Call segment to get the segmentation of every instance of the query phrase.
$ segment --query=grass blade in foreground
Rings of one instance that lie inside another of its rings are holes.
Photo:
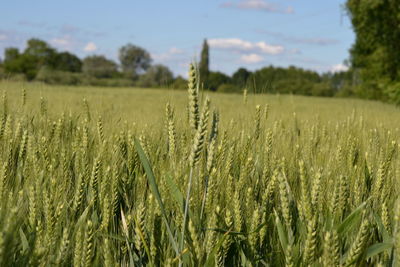
[[[177,255],[180,255],[177,244],[171,231],[168,221],[167,216],[164,205],[162,201],[161,196],[158,189],[152,169],[148,160],[138,140],[135,137],[135,146],[146,173],[147,174],[147,178],[151,189],[156,198],[161,210],[163,217],[169,236],[172,245]]]

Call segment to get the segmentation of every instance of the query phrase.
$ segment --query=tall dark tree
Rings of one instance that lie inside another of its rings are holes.
[[[384,88],[391,83],[400,80],[400,26],[400,6],[398,1],[388,0],[374,0],[370,1],[358,0],[348,0],[346,3],[346,8],[350,17],[356,37],[355,42],[350,50],[352,67],[355,75],[359,75],[367,97],[376,98],[382,97]]]
[[[123,72],[130,78],[136,78],[138,74],[146,71],[151,65],[152,60],[150,54],[144,49],[138,46],[131,44],[127,44],[119,49],[119,58]]]
[[[204,83],[205,87],[208,87],[209,86],[208,82],[209,76],[209,46],[206,39],[205,39],[203,43],[200,59],[199,68],[200,76],[200,80]]]

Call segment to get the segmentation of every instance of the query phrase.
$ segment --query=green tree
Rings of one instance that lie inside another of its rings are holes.
[[[36,61],[37,63],[36,68],[37,70],[41,68],[43,66],[48,66],[54,68],[56,63],[56,50],[48,45],[45,41],[38,39],[34,38],[27,40],[27,46],[25,50],[24,51],[24,55],[33,57]]]
[[[10,73],[18,73],[22,72],[21,63],[19,59],[21,55],[18,49],[19,48],[15,48],[11,47],[10,48],[6,48],[4,52],[4,60],[3,65],[4,63],[4,68],[5,72]]]
[[[169,69],[169,68],[163,65],[159,64],[150,67],[145,74],[141,75],[138,81],[138,85],[144,87],[151,87],[166,86],[170,84],[173,80],[173,74]]]
[[[7,48],[5,51],[5,56],[4,67],[6,72],[11,73],[22,73],[30,80],[34,79],[39,69],[45,66],[47,67],[54,68],[56,61],[56,50],[52,48],[45,42],[36,38],[32,38],[27,41],[27,46],[22,55],[17,48]]]
[[[365,97],[374,98],[383,98],[384,94],[383,89],[393,82],[399,81],[400,75],[400,27],[396,26],[400,24],[400,6],[398,1],[388,0],[371,0],[367,1],[361,0],[347,0],[346,7],[353,26],[353,29],[356,35],[356,39],[350,51],[352,68],[354,69],[354,75],[359,75],[362,83],[363,93]]]
[[[144,49],[138,46],[131,44],[127,44],[119,49],[119,58],[122,69],[125,74],[129,77],[135,79],[140,72],[145,72],[151,65],[152,60],[150,54]]]
[[[210,71],[209,73],[208,82],[208,86],[209,90],[214,91],[216,91],[220,85],[225,84],[227,84],[231,82],[231,78],[225,74],[221,72],[216,72]]]
[[[209,67],[209,46],[206,39],[205,39],[203,43],[200,60],[199,66],[200,78],[206,88],[208,87]]]
[[[4,54],[4,62],[9,62],[17,59],[20,55],[19,49],[17,48],[9,47],[11,48],[6,48]]]
[[[97,78],[109,78],[114,76],[117,72],[117,64],[113,61],[108,59],[101,55],[92,55],[94,56],[89,56],[84,59],[83,61],[82,70],[84,73]]]
[[[274,93],[289,93],[307,95],[312,95],[313,84],[321,82],[321,78],[317,72],[306,70],[292,66],[285,68],[269,66],[256,71],[249,78],[252,82],[248,84],[251,86],[251,91],[258,93],[265,93],[269,92]]]
[[[239,87],[243,89],[246,86],[249,76],[250,78],[251,72],[244,68],[239,68],[232,76],[232,83]]]
[[[179,77],[176,77],[170,87],[174,89],[187,89],[188,85],[188,81],[181,76],[177,76]]]
[[[37,67],[37,62],[34,56],[29,55],[25,54],[21,54],[17,48],[6,48],[5,51],[4,69],[7,74],[15,74],[20,73],[24,75],[27,79],[32,80],[36,76],[38,65]]]
[[[71,72],[81,72],[82,68],[82,61],[76,56],[68,52],[62,52],[56,54],[55,63],[55,69],[57,70]]]

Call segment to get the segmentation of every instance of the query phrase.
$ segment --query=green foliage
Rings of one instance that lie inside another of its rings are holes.
[[[209,72],[208,81],[208,87],[205,89],[208,89],[212,91],[216,91],[220,85],[228,83],[230,83],[231,78],[225,74],[221,72],[217,72],[211,71]]]
[[[134,86],[134,82],[130,79],[124,78],[96,78],[91,76],[81,75],[80,74],[81,79],[79,84],[81,85],[85,85],[111,87],[130,87]]]
[[[188,81],[182,77],[181,76],[177,76],[179,77],[176,77],[170,86],[170,88],[177,89],[187,89],[187,87]]]
[[[89,56],[84,59],[83,62],[82,69],[83,73],[84,73],[97,78],[109,78],[116,74],[117,72],[117,64],[113,61],[108,59],[103,56],[99,55],[92,55],[94,56]]]
[[[173,80],[173,74],[169,69],[169,68],[163,65],[159,64],[152,66],[146,71],[146,73],[140,76],[137,82],[137,85],[141,87],[167,87]]]
[[[130,78],[134,79],[141,73],[147,70],[151,65],[151,57],[149,53],[144,49],[138,46],[132,44],[128,44],[123,46],[119,49],[119,58],[122,69],[125,74]]]
[[[110,86],[130,86],[135,85],[143,87],[167,87],[175,89],[187,89],[186,80],[179,77],[173,80],[173,74],[166,66],[160,65],[152,66],[150,54],[143,48],[130,44],[125,45],[119,49],[120,67],[114,62],[101,55],[95,55],[87,57],[82,61],[76,56],[68,52],[58,52],[44,41],[37,39],[30,39],[27,43],[27,47],[22,53],[16,48],[7,48],[5,52],[2,79],[19,79],[36,80],[50,84],[85,85]],[[206,90],[230,93],[238,93],[245,89],[253,93],[273,93],[324,96],[359,96],[369,98],[382,98],[382,91],[389,92],[386,88],[391,84],[380,79],[379,86],[380,90],[365,89],[361,84],[359,76],[361,71],[352,70],[347,72],[335,73],[329,73],[321,75],[315,72],[293,67],[285,68],[266,67],[252,73],[244,68],[239,68],[231,77],[221,72],[213,72],[209,70],[209,46],[204,39],[199,66],[200,78],[202,82],[199,86]],[[387,93],[391,97],[397,94]]]
[[[55,68],[53,69],[66,72],[81,72],[82,68],[82,61],[76,56],[68,52],[60,52],[62,53],[57,53],[55,61]]]
[[[332,87],[331,87],[329,83],[325,83],[322,82],[318,83],[314,83],[312,86],[311,91],[311,95],[314,96],[324,96],[328,97],[329,96],[333,96],[335,92],[334,91]]]
[[[200,76],[200,78],[203,82],[206,89],[208,85],[208,78],[210,70],[209,69],[209,60],[210,62],[209,55],[209,48],[206,38],[203,43],[202,50],[201,52],[199,66],[198,65]]]
[[[55,57],[56,55],[56,50],[48,45],[46,42],[35,38],[34,38],[27,40],[27,46],[24,51],[24,56],[29,56],[35,59],[36,63],[36,68],[38,69],[43,66],[48,66],[53,67],[56,63]]]
[[[365,1],[355,0],[347,0],[346,7],[356,35],[356,40],[350,51],[351,57],[352,69],[359,71],[363,90],[366,91],[363,97],[384,99],[384,93],[385,89],[390,83],[399,81],[400,77],[400,28],[392,25],[399,25],[400,21],[400,7],[396,1],[382,0]],[[397,94],[390,94],[389,97],[395,97]],[[395,98],[394,101],[399,101]]]
[[[190,92],[196,95],[196,110],[190,105],[187,115],[187,95],[180,91],[81,88],[27,84],[22,91],[19,83],[0,83],[0,89],[5,89],[0,105],[0,265],[27,266],[254,266],[398,266],[400,220],[399,189],[396,169],[398,165],[399,112],[394,106],[366,101],[248,94],[245,104],[241,96],[221,94],[210,92],[203,105],[198,104],[196,73],[190,72]],[[187,117],[196,111],[197,127],[193,128]],[[166,94],[171,102],[163,112]]]
[[[248,82],[252,82],[248,80],[251,74],[251,72],[244,68],[239,68],[232,76],[232,83],[241,88],[245,88],[247,86]]]
[[[73,85],[77,85],[81,83],[82,78],[82,74],[73,73],[71,72],[62,71],[50,70],[52,69],[46,67],[42,67],[36,76],[36,80],[50,84],[58,84]]]
[[[256,71],[249,78],[250,82],[251,90],[256,93],[289,93],[296,94],[311,95],[311,93],[314,83],[319,83],[321,80],[319,74],[313,71],[303,70],[303,69],[292,66],[288,68],[284,68],[269,66]]]
[[[81,68],[81,61],[75,56],[66,52],[58,54],[55,49],[51,47],[45,42],[34,38],[27,41],[27,45],[23,53],[20,53],[17,48],[6,48],[5,53],[4,68],[6,73],[16,74],[14,73],[24,74],[28,80],[33,80],[41,69],[44,67],[55,70],[77,72],[79,72]]]
[[[6,76],[6,74],[4,68],[2,64],[0,64],[0,80],[5,78]]]
[[[24,53],[20,54],[18,49],[16,48],[8,48],[5,50],[5,54],[4,67],[6,73],[21,73],[25,75],[29,80],[33,79],[36,75],[37,69],[38,68],[37,63],[35,57]]]
[[[385,89],[385,93],[389,98],[392,102],[399,106],[400,104],[400,81],[398,82],[392,83],[386,87],[388,88]]]
[[[242,90],[241,87],[237,86],[236,84],[230,83],[224,83],[220,85],[219,85],[217,89],[218,92],[225,93],[241,93]]]

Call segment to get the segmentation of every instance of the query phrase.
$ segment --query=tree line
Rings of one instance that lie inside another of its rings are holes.
[[[345,7],[350,18],[356,37],[355,42],[350,50],[350,56],[351,68],[353,75],[353,89],[359,95],[366,98],[377,99],[394,102],[400,105],[400,6],[399,1],[389,0],[372,0],[368,1],[358,0],[347,0]]]
[[[166,66],[159,64],[153,65],[150,54],[144,49],[138,46],[132,44],[128,44],[119,48],[119,64],[113,60],[109,59],[102,55],[92,55],[81,59],[75,55],[69,52],[59,52],[43,40],[32,38],[27,41],[25,50],[21,51],[17,48],[10,47],[5,49],[4,54],[4,59],[0,64],[0,77],[13,80],[43,81],[50,84],[87,85],[120,86],[132,86],[153,87],[171,85],[175,80],[171,71]]]
[[[384,9],[376,11],[366,8],[364,2],[353,0],[349,0],[346,6],[356,34],[356,41],[350,52],[350,61],[351,65],[349,71],[320,73],[313,71],[291,66],[285,68],[281,67],[267,66],[255,71],[250,71],[241,67],[230,76],[218,71],[210,71],[209,66],[209,47],[206,40],[204,40],[198,66],[203,88],[211,91],[240,93],[246,88],[249,92],[260,93],[273,93],[310,95],[319,96],[353,96],[377,99],[400,101],[400,88],[399,75],[400,49],[396,50],[397,42],[390,45],[391,38],[389,33],[385,38],[381,38],[384,20],[395,19],[384,15]],[[26,48],[22,51],[12,47],[4,49],[4,58],[0,65],[0,79],[38,81],[52,84],[118,86],[163,87],[178,89],[186,89],[187,81],[181,76],[175,77],[169,67],[159,64],[153,64],[150,53],[143,48],[132,44],[127,44],[121,47],[118,52],[119,63],[109,59],[102,55],[92,55],[81,59],[72,53],[64,51],[58,51],[43,40],[32,38],[26,42]],[[368,16],[364,16],[360,9],[367,14],[373,13],[381,20],[375,28],[364,26],[376,23]],[[394,28],[394,35],[398,34]]]
[[[181,76],[175,77],[168,67],[158,64],[153,65],[150,53],[143,48],[132,44],[123,45],[119,50],[118,63],[101,55],[91,55],[82,59],[69,52],[59,52],[44,41],[34,38],[27,41],[26,48],[22,51],[16,48],[9,48],[5,49],[3,61],[0,65],[0,77],[12,80],[19,80],[38,81],[53,84],[82,85],[158,87],[165,87],[177,89],[186,89],[187,81]],[[203,88],[207,90],[222,92],[232,92],[241,93],[246,87],[249,92],[260,93],[288,93],[321,96],[351,95],[351,79],[352,75],[348,72],[320,74],[316,72],[292,66],[287,68],[269,66],[252,72],[244,68],[240,68],[230,76],[218,71],[210,71],[209,66],[209,47],[206,39],[204,41],[198,66]]]
[[[351,71],[334,72],[336,73],[329,72],[321,74],[317,72],[300,68],[294,66],[290,66],[286,68],[280,67],[268,66],[252,72],[244,68],[240,68],[230,76],[223,73],[209,70],[209,47],[206,40],[204,40],[198,66],[200,75],[200,79],[203,83],[203,87],[212,91],[225,92],[241,92],[245,88],[249,91],[255,93],[271,93],[296,94],[318,96],[349,96],[354,95],[352,88],[352,75]]]

